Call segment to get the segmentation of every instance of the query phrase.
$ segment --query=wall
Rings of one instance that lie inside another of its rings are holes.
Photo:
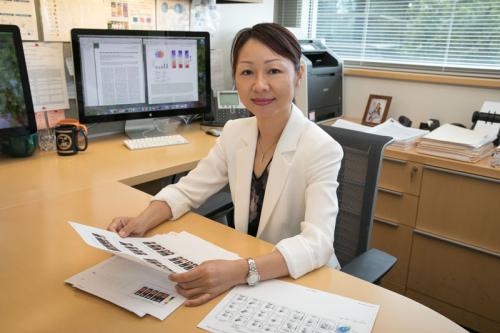
[[[225,89],[232,89],[233,83],[230,65],[230,53],[231,43],[236,33],[243,28],[249,27],[261,22],[273,22],[274,18],[274,0],[263,0],[262,3],[245,4],[241,3],[235,4],[223,4],[217,5],[221,16],[221,22],[219,30],[214,35],[211,41],[211,48],[219,49],[223,49],[224,75]]]
[[[401,114],[409,117],[413,122],[413,127],[418,127],[419,122],[434,118],[438,119],[443,123],[459,122],[467,126],[471,125],[472,111],[478,111],[485,100],[500,101],[500,91],[496,89],[491,89],[461,86],[384,79],[348,76],[344,78],[344,115],[351,118],[361,119],[364,113],[369,94],[393,96],[388,116],[397,119]]]

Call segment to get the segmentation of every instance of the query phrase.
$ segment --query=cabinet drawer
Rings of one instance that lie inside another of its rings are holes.
[[[377,199],[375,209],[375,216],[380,218],[409,226],[414,227],[416,218],[418,203],[418,197],[413,195],[403,193],[379,188],[377,195]]]
[[[379,187],[391,190],[415,195],[419,195],[420,185],[420,181],[422,173],[422,164],[401,160],[385,157],[383,161],[379,182]]]
[[[386,282],[390,284],[394,284],[404,289],[406,285],[407,276],[412,240],[412,229],[402,225],[392,224],[378,220],[375,217],[374,220],[371,237],[371,247],[379,249],[388,253],[394,256],[398,259],[395,265],[384,277],[381,282]]]
[[[488,178],[432,167],[425,166],[423,173],[421,192],[416,225],[418,229],[423,230],[449,238],[493,251],[500,252],[500,207],[499,203],[500,193],[500,180]]]
[[[500,322],[500,270],[500,257],[491,254],[487,254],[426,235],[421,235],[417,229],[414,235],[408,277],[407,288],[432,297],[436,299],[480,315],[495,321]]]

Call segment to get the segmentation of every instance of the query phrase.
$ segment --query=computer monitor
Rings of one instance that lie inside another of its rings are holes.
[[[15,136],[18,136],[35,133],[37,129],[29,84],[20,31],[17,26],[9,25],[0,25],[0,140]]]
[[[81,122],[90,123],[126,120],[126,133],[130,138],[164,135],[161,130],[155,127],[151,118],[198,114],[210,111],[210,49],[208,32],[169,31],[102,30],[98,29],[73,29],[71,33],[79,117]],[[148,119],[139,125],[131,125],[129,120]],[[134,127],[134,131],[127,130]]]

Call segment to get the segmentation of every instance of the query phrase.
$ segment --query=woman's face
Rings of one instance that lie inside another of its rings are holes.
[[[291,60],[279,55],[262,43],[254,39],[250,39],[242,46],[237,62],[235,76],[235,82],[240,98],[245,106],[259,119],[265,119],[289,113],[295,90],[303,70],[297,73]]]

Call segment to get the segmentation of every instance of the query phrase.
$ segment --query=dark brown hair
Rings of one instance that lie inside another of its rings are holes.
[[[301,52],[299,43],[295,36],[288,30],[279,24],[273,23],[261,23],[249,28],[242,29],[238,32],[233,41],[231,51],[231,61],[233,77],[234,79],[237,63],[241,49],[248,40],[253,38],[264,44],[276,53],[290,60],[293,64],[296,71],[298,71],[300,67],[300,62]]]

